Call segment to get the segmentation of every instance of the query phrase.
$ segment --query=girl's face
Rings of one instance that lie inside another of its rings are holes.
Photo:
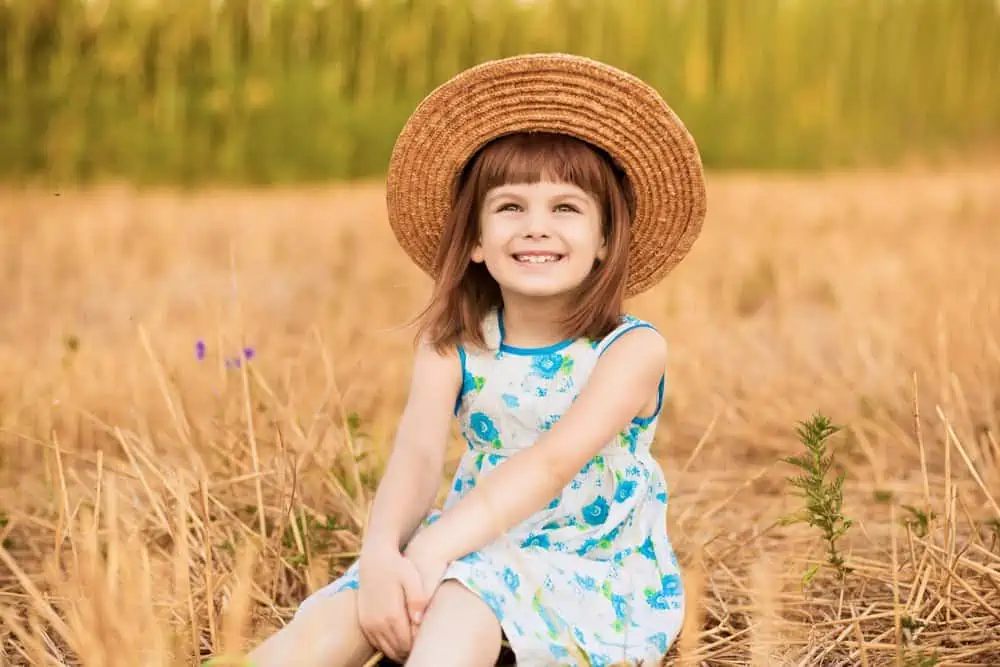
[[[595,259],[604,260],[606,255],[606,243],[603,237],[600,205],[592,196],[573,184],[560,182],[542,181],[534,184],[508,184],[491,189],[485,196],[480,212],[480,237],[471,254],[472,262],[483,263],[506,295],[518,295],[526,297],[552,297],[562,295],[576,288],[592,270]]]

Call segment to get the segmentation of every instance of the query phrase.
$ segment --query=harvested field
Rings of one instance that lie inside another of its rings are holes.
[[[236,648],[288,620],[296,603],[350,563],[407,386],[411,332],[401,327],[421,306],[429,285],[396,247],[384,219],[381,184],[357,184],[326,189],[171,192],[112,187],[74,192],[0,190],[0,665],[185,665]],[[657,323],[671,343],[667,401],[656,444],[671,487],[670,528],[688,579],[690,623],[668,664],[711,665],[1000,665],[1000,169],[978,167],[948,171],[810,176],[712,175],[706,231],[690,257],[660,287],[633,302],[632,311]],[[851,570],[842,582],[828,566],[803,585],[806,571],[825,560],[826,544],[818,527],[776,524],[804,504],[786,478],[800,472],[781,458],[806,453],[794,429],[820,411],[843,429],[831,439],[835,472],[845,473],[843,515],[855,522],[837,544]]]

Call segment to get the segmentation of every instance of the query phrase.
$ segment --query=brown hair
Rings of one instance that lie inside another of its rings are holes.
[[[470,255],[479,237],[479,213],[488,190],[504,184],[535,183],[545,178],[569,182],[594,196],[601,208],[602,228],[608,251],[606,261],[599,263],[578,288],[574,306],[561,323],[567,338],[585,337],[597,340],[619,325],[625,293],[633,200],[627,178],[606,153],[591,144],[567,135],[537,132],[506,135],[487,144],[472,157],[458,178],[457,194],[443,230],[435,261],[436,280],[430,303],[420,316],[418,336],[440,350],[450,345],[465,344],[485,346],[481,323],[488,311],[502,304],[500,289],[483,264],[471,262]]]

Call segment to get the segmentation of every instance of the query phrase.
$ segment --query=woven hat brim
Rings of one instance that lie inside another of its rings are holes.
[[[489,141],[514,132],[539,131],[565,133],[591,143],[606,151],[626,174],[634,190],[635,210],[632,223],[626,295],[631,297],[652,287],[686,256],[699,235],[706,212],[706,188],[699,150],[685,126],[654,89],[633,75],[589,58],[564,54],[532,54],[491,61],[468,69],[435,89],[418,106],[402,130],[393,149],[386,180],[388,219],[399,244],[416,265],[433,278],[437,247],[454,197],[457,178],[471,156]]]

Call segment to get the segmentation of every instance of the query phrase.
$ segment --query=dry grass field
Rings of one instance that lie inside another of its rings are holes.
[[[356,551],[367,507],[405,395],[411,332],[402,327],[428,292],[428,281],[405,261],[384,220],[380,184],[267,191],[138,192],[118,186],[80,192],[0,190],[0,665],[182,666],[228,652],[286,621],[299,600],[346,566]],[[694,252],[664,284],[633,302],[632,310],[659,325],[671,343],[668,398],[656,445],[671,486],[670,529],[682,559],[691,600],[689,622],[670,665],[1000,665],[1000,169],[978,167],[947,172],[863,173],[806,177],[743,175],[711,176],[709,219]],[[825,544],[819,527],[778,523],[804,505],[787,478],[800,472],[781,458],[806,452],[795,427],[819,411],[843,429],[828,441],[844,481],[842,515],[855,521],[838,544],[851,570],[843,580],[825,566],[805,585],[806,571],[824,560]]]

